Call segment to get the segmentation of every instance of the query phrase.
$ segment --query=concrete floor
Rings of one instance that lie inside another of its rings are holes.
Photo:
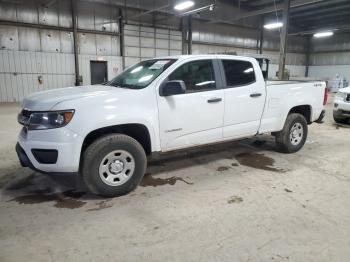
[[[331,117],[331,107],[329,103],[326,121],[323,125],[313,124],[310,128],[309,138],[304,148],[296,154],[281,154],[274,151],[273,141],[267,136],[214,146],[175,155],[171,158],[155,161],[150,164],[147,175],[137,190],[126,196],[107,200],[72,189],[73,179],[66,177],[52,177],[41,175],[19,166],[14,149],[17,134],[20,128],[16,121],[16,115],[19,110],[18,105],[4,103],[0,108],[0,185],[1,191],[0,214],[0,261],[198,261],[349,261],[350,253],[350,134],[348,127],[335,125]]]

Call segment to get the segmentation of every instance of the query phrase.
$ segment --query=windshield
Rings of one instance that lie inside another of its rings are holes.
[[[154,59],[150,60],[146,60],[132,66],[106,84],[109,85],[119,87],[135,89],[140,89],[145,87],[149,84],[172,64],[177,60],[174,59]]]

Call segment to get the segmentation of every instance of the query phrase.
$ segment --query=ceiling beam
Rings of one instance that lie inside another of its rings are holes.
[[[236,21],[240,20],[244,18],[252,17],[261,15],[266,14],[272,13],[276,11],[280,11],[283,10],[283,4],[279,4],[274,7],[275,6],[269,7],[255,11],[248,12],[244,12],[243,14],[237,16],[232,19],[229,20],[231,21]],[[302,7],[300,6],[310,5],[325,1],[326,0],[293,0],[295,1],[291,2],[290,7],[291,8]]]
[[[334,12],[340,10],[348,9],[350,8],[350,4],[343,5],[339,4],[341,5],[335,5],[324,8],[314,8],[306,11],[291,13],[291,17],[295,18],[300,17],[317,15],[318,14]],[[335,16],[338,14],[334,13],[332,14]]]

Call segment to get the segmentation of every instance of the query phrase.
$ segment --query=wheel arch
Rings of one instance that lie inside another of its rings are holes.
[[[81,158],[84,152],[89,145],[99,138],[106,135],[116,133],[124,134],[129,136],[133,138],[139,142],[145,151],[146,155],[150,155],[152,151],[151,135],[149,129],[145,125],[138,123],[130,123],[126,124],[114,125],[96,129],[91,131],[86,135],[82,144],[81,153]]]
[[[286,117],[292,113],[298,113],[304,116],[308,124],[311,124],[312,122],[312,107],[310,105],[306,104],[302,105],[300,105],[292,107],[289,111]]]

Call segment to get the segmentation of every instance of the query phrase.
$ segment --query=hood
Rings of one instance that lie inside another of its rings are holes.
[[[98,85],[92,85],[88,86],[71,87],[55,89],[34,93],[25,98],[22,103],[22,108],[28,109],[32,111],[42,111],[49,110],[60,103],[67,101],[86,98],[88,97],[105,96],[110,94],[113,92],[124,92],[128,90],[124,89],[118,88],[112,86]]]
[[[346,93],[350,93],[350,87],[347,87],[339,89],[339,91],[337,92]]]

